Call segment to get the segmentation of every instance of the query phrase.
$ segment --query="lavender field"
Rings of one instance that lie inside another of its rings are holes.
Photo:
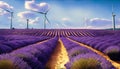
[[[8,29],[1,29],[0,32],[0,69],[120,69],[120,37],[119,39],[120,32],[119,30],[115,31],[109,30],[100,30],[80,29],[16,29],[12,30]]]
[[[0,69],[120,69],[120,8],[120,0],[0,0]]]

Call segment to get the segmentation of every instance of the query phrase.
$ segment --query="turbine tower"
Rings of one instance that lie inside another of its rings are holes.
[[[27,19],[27,29],[29,29],[29,19]]]
[[[112,6],[112,19],[113,29],[114,31],[116,29],[115,24],[116,26],[115,21],[115,16],[116,16],[113,11],[113,4]]]
[[[11,29],[14,27],[12,26],[13,22],[12,24],[13,20],[12,22],[13,14],[15,12],[11,11],[7,10],[8,9],[0,8],[11,14],[10,20],[11,18],[10,23],[10,29]]]

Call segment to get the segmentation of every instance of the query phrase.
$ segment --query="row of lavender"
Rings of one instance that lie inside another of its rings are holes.
[[[32,36],[24,35],[1,35],[0,38],[0,54],[7,53],[19,48],[24,47],[28,45],[36,43],[50,38],[51,37],[43,37],[45,36],[39,37]]]
[[[89,49],[79,45],[80,44],[77,44],[65,38],[61,38],[66,49],[67,50],[70,61],[65,65],[67,69],[115,69],[112,65],[111,63],[101,56],[97,54]]]
[[[56,37],[51,39],[50,39],[47,41],[42,43],[32,44],[34,45],[27,46],[23,48],[18,49],[11,52],[12,53],[4,54],[0,55],[0,69],[45,69],[46,62],[50,59],[49,58],[56,47],[57,46],[58,38]]]
[[[97,30],[83,29],[17,29],[13,30],[5,29],[1,29],[0,32],[1,32],[0,35],[6,35],[10,34],[14,35],[12,34],[17,35],[24,35],[39,36],[46,36],[53,37],[58,36],[62,37],[71,36],[76,36],[80,37],[85,36],[89,36],[93,37],[97,36],[112,35],[114,34],[114,32],[110,30]]]
[[[113,36],[108,36],[94,37],[69,37],[72,39],[77,41],[88,45],[106,54],[113,60],[118,61],[120,61],[120,37],[117,36],[119,35],[111,35]]]

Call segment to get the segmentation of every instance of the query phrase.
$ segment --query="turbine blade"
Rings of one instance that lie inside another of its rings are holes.
[[[4,10],[10,13],[12,12],[6,9],[2,8]]]
[[[45,14],[45,13],[37,11],[32,10],[30,11],[36,12],[41,14]]]
[[[45,17],[48,23],[51,24],[49,20],[45,14]]]
[[[44,20],[44,29],[46,29],[46,17]]]

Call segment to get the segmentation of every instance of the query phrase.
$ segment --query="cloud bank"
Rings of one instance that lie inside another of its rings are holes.
[[[92,18],[90,19],[86,19],[86,22],[84,23],[87,23],[87,27],[85,28],[92,29],[101,29],[112,28],[112,17],[111,19],[99,18]],[[120,20],[118,19],[115,20],[116,26],[116,28],[119,24],[120,26]]]
[[[4,10],[13,11],[13,6],[12,6],[7,3],[3,1],[0,1],[0,12],[1,10],[0,14],[1,16],[5,16],[9,18],[11,17],[9,16],[11,16],[9,12],[8,12]]]
[[[11,11],[13,8],[13,6],[11,6],[7,3],[3,1],[0,1],[0,8],[5,9]]]
[[[31,19],[36,17],[35,13],[34,13],[30,11],[23,11],[25,12],[20,12],[16,15],[19,16],[20,18],[27,19]]]
[[[30,19],[30,23],[29,21],[30,24],[35,24],[40,22],[40,18],[38,17],[34,18],[36,19]]]
[[[40,20],[40,18],[36,16],[34,12],[28,11],[23,11],[25,12],[20,12],[16,15],[19,16],[21,18],[23,18],[18,21],[21,22],[26,23],[26,20],[22,20],[25,19],[29,19],[29,24],[35,24],[39,22]]]
[[[100,26],[111,25],[112,24],[112,20],[101,18],[91,18],[93,19],[89,19],[88,23],[90,23],[90,25],[99,27]]]
[[[36,11],[44,13],[47,13],[49,11],[50,7],[47,3],[43,2],[44,3],[35,4],[35,1],[25,1],[25,8],[29,10]]]

